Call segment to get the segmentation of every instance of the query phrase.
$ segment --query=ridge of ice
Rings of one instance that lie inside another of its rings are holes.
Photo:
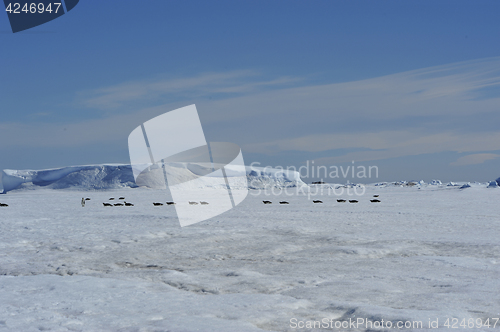
[[[102,164],[98,165],[73,166],[40,170],[16,170],[6,169],[1,172],[2,182],[5,193],[12,190],[21,189],[35,189],[39,188],[58,189],[103,190],[138,187],[134,179],[131,165],[125,164]],[[246,166],[246,181],[231,181],[231,189],[262,189],[272,187],[288,187],[307,186],[301,179],[299,173],[295,171],[269,168],[262,168]],[[207,165],[203,165],[191,163],[176,163],[169,165],[168,171],[180,179],[187,179],[206,174],[202,178],[202,186],[196,188],[203,189],[207,188],[218,189],[214,184],[221,181],[214,181],[213,177],[221,172],[207,174]],[[142,186],[153,188],[164,187],[163,172],[161,178],[149,177],[147,182],[138,183]],[[229,165],[226,169],[226,176],[237,178],[238,171],[233,173]]]

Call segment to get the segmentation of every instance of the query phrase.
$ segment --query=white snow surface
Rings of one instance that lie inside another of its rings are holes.
[[[455,186],[373,186],[367,186],[364,196],[349,196],[353,188],[344,188],[342,194],[293,193],[293,188],[277,196],[269,192],[251,191],[246,200],[235,208],[215,218],[184,228],[180,228],[173,206],[154,207],[152,202],[169,200],[167,191],[141,188],[123,188],[105,191],[53,190],[49,189],[13,191],[0,196],[0,202],[10,205],[0,209],[0,331],[324,331],[329,329],[294,329],[289,320],[306,321],[328,319],[342,321],[359,318],[398,321],[418,320],[423,322],[425,332],[428,320],[439,319],[440,329],[450,331],[444,325],[446,318],[484,319],[500,317],[500,218],[498,214],[499,191],[475,184],[464,191]],[[101,203],[120,196],[135,204],[131,207],[104,207]],[[357,199],[358,204],[338,203],[336,198]],[[84,208],[79,204],[82,197],[91,197]],[[369,202],[374,194],[379,195],[380,203]],[[261,200],[272,200],[272,205],[263,205]],[[324,204],[313,204],[312,199],[320,199]],[[282,200],[289,201],[288,205],[276,204]],[[363,326],[354,330],[367,330]]]
[[[3,170],[1,174],[4,193],[14,190],[43,188],[58,189],[103,190],[137,187],[130,165],[122,164],[105,164],[101,165],[73,166],[54,169],[36,170]],[[263,168],[246,166],[246,181],[231,181],[233,189],[261,189],[269,187],[275,188],[305,186],[300,177],[299,173],[295,171],[270,168]],[[206,174],[206,166],[193,163],[172,163],[166,172],[180,179],[188,179],[198,176],[197,171]],[[148,178],[149,182],[141,183],[151,188],[158,188],[164,186],[163,173],[160,168],[156,179],[154,175]],[[210,175],[202,178],[203,188],[222,189],[216,186],[221,181],[213,181]],[[231,172],[231,165],[226,168],[226,176],[238,178],[239,172]],[[212,174],[223,174],[218,171]]]

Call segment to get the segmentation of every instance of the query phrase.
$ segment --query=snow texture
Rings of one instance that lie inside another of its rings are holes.
[[[0,331],[325,331],[325,329],[294,329],[289,321],[293,318],[302,321],[328,319],[340,321],[361,318],[375,320],[418,320],[424,323],[424,331],[439,330],[425,328],[428,320],[439,319],[440,329],[448,331],[444,326],[446,318],[484,319],[500,317],[500,259],[498,202],[500,191],[487,189],[485,184],[473,184],[467,190],[441,185],[409,186],[367,186],[364,196],[352,196],[352,188],[342,188],[334,194],[314,192],[291,194],[295,188],[288,187],[290,194],[252,190],[244,202],[222,215],[188,227],[180,228],[172,206],[153,206],[152,202],[165,202],[168,198],[165,190],[125,187],[106,191],[52,190],[46,186],[38,190],[16,190],[0,197],[0,202],[10,205],[0,209]],[[102,203],[121,196],[134,207],[104,207]],[[358,204],[338,203],[338,198],[359,200]],[[372,195],[379,195],[380,203],[370,203]],[[90,198],[84,207],[80,205],[82,196]],[[313,204],[311,199],[321,199],[323,204]],[[264,205],[262,200],[270,200],[274,204]],[[291,204],[279,205],[284,199]]]

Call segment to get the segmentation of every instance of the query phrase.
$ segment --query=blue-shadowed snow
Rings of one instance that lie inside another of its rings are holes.
[[[497,188],[499,187],[496,181],[490,181],[487,187],[490,188]]]

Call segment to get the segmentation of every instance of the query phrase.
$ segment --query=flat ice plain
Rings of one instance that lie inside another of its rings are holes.
[[[421,321],[424,327],[405,330],[432,331],[427,322],[439,319],[439,330],[453,330],[443,325],[447,318],[491,320],[500,317],[500,219],[498,207],[500,189],[477,186],[461,190],[456,187],[430,186],[421,187],[382,187],[368,186],[357,204],[337,203],[337,196],[268,196],[251,191],[246,200],[234,209],[208,221],[180,228],[173,206],[153,207],[152,202],[165,202],[168,198],[164,190],[126,189],[95,192],[68,190],[37,190],[15,191],[0,196],[0,202],[10,204],[0,209],[0,331],[322,331],[369,330],[363,325],[356,328],[299,328],[291,322],[331,320],[340,322],[361,318],[376,321]],[[136,205],[132,207],[103,207],[101,203],[120,196]],[[460,330],[494,331],[493,327],[465,328],[458,326]],[[92,198],[83,209],[79,203],[82,197]],[[374,194],[379,194],[381,203],[369,203]],[[312,198],[322,200],[324,204],[313,204]],[[281,200],[288,200],[290,205],[276,204]],[[266,199],[273,201],[272,205],[261,204]],[[370,330],[392,330],[385,327]]]

